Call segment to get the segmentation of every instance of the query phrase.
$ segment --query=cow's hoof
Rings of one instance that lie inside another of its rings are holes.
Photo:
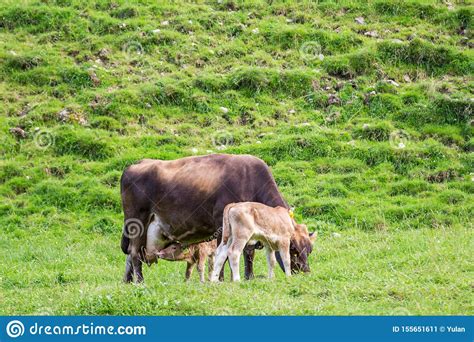
[[[125,274],[122,280],[123,280],[124,283],[131,283],[133,280],[133,276],[128,274]]]

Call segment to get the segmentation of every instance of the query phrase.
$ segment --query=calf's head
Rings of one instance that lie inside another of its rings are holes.
[[[317,235],[316,232],[309,234],[307,227],[303,224],[297,224],[295,221],[294,228],[295,226],[295,231],[290,244],[290,249],[291,267],[292,273],[305,272],[310,272],[310,269],[308,261],[309,256],[312,251],[312,247]]]
[[[162,259],[173,261],[184,260],[188,255],[188,250],[183,247],[181,243],[174,242],[165,248],[157,252],[157,256]]]

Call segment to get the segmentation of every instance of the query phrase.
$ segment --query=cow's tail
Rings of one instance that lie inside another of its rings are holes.
[[[127,216],[125,200],[127,195],[131,196],[127,190],[125,189],[129,189],[129,177],[127,177],[127,173],[128,173],[131,166],[129,166],[123,171],[120,181],[120,191],[122,203],[122,207],[124,211],[124,217],[125,215],[124,223],[122,231],[121,244],[121,248],[124,254],[129,254],[130,235],[127,223],[127,218],[131,216]]]
[[[223,216],[223,225],[222,240],[222,244],[227,244],[229,238],[231,233],[231,226],[229,220],[229,212],[232,207],[235,206],[235,202],[227,205],[224,209]]]

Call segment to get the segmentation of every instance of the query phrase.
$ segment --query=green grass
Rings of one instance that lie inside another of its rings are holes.
[[[6,0],[0,10],[0,226],[0,314],[184,314],[297,314],[390,314],[469,314],[473,312],[474,247],[473,220],[474,186],[472,8],[468,4],[427,1],[320,2],[224,1],[169,2],[137,1],[28,0],[21,3]],[[121,283],[125,257],[119,247],[122,219],[118,182],[123,168],[143,158],[171,159],[217,152],[250,153],[268,162],[284,196],[295,209],[296,217],[320,234],[310,261],[312,273],[285,279],[281,271],[273,282],[262,278],[266,273],[264,252],[257,252],[256,280],[240,283],[200,284],[195,276],[190,284],[184,284],[184,264],[164,261],[145,270],[146,285],[126,285]],[[25,131],[24,138],[9,131],[18,127]],[[354,21],[364,16],[364,25]]]
[[[273,282],[262,278],[266,271],[264,252],[257,255],[257,279],[240,283],[200,284],[195,273],[190,283],[184,283],[184,263],[164,261],[145,270],[146,285],[124,285],[116,278],[122,270],[123,257],[111,248],[109,238],[84,237],[70,238],[65,234],[48,232],[36,237],[25,237],[23,242],[36,246],[35,250],[22,249],[4,261],[24,266],[11,268],[3,277],[3,300],[2,311],[6,313],[54,314],[197,315],[220,314],[264,315],[273,314],[307,315],[346,314],[455,314],[471,312],[473,307],[471,292],[473,267],[470,261],[473,240],[471,232],[465,228],[437,229],[420,228],[416,230],[389,232],[384,231],[366,232],[355,229],[345,230],[339,238],[323,233],[311,259],[312,273],[286,279],[281,271]],[[51,246],[49,241],[56,241],[61,237],[61,246]]]

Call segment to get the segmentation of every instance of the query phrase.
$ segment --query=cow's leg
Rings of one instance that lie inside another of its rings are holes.
[[[129,283],[133,281],[133,271],[132,258],[130,254],[126,256],[126,263],[125,272],[123,280],[125,283]]]
[[[249,280],[254,278],[253,266],[253,262],[255,253],[255,249],[253,246],[249,246],[249,249],[248,247],[244,248],[243,255],[244,255],[245,275],[245,280]]]
[[[189,281],[190,277],[191,277],[194,265],[194,263],[187,262],[187,264],[185,276],[185,280],[188,281]]]
[[[290,245],[289,243],[281,245],[279,249],[279,250],[283,265],[284,265],[284,269],[286,276],[291,276],[291,268],[290,249]]]
[[[198,261],[197,262],[197,267],[200,279],[200,280],[202,283],[205,282],[205,275],[204,277],[205,267],[206,257],[204,256],[200,256]]]
[[[132,250],[132,253],[130,254],[134,273],[135,275],[135,282],[137,283],[141,283],[145,280],[144,279],[142,271],[142,260],[139,252]]]
[[[270,247],[266,247],[266,251],[268,268],[268,278],[270,279],[274,278],[274,267],[276,262],[275,253]]]
[[[126,225],[123,234],[128,242],[128,250],[130,251],[127,257],[124,278],[123,276],[124,281],[129,282],[133,280],[133,274],[135,274],[135,282],[143,282],[142,263],[142,250],[146,243],[146,232],[149,221],[150,213],[148,210],[137,210],[133,209],[125,212],[124,225]]]
[[[218,281],[221,270],[227,258],[228,245],[221,242],[219,246],[216,251],[214,264],[213,271],[212,275],[210,280],[213,282]],[[231,242],[231,239],[228,241]]]

